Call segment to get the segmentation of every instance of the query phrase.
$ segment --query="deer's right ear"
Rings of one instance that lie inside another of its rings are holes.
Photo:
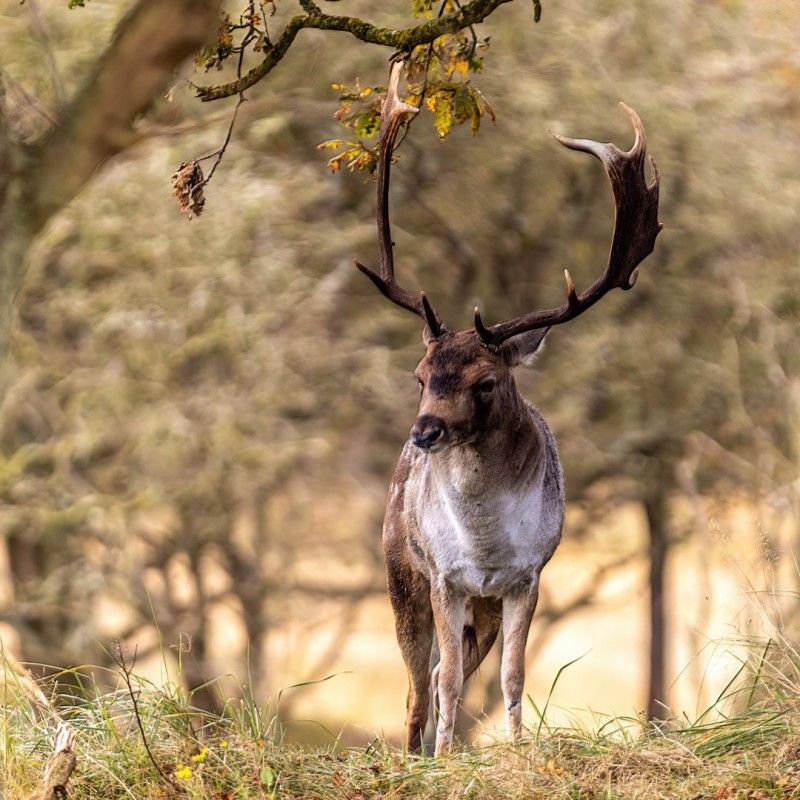
[[[543,348],[544,340],[550,328],[535,329],[510,338],[503,346],[507,350],[512,367],[520,364],[530,367],[534,364],[538,355]]]

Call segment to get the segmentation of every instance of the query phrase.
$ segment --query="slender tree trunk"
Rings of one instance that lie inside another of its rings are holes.
[[[650,568],[649,579],[650,601],[650,627],[651,633],[649,655],[649,675],[647,705],[647,719],[663,719],[666,702],[665,666],[666,658],[665,581],[665,571],[669,547],[667,532],[667,511],[666,492],[661,481],[656,481],[655,485],[650,488],[644,500],[644,505],[648,523],[650,546]]]

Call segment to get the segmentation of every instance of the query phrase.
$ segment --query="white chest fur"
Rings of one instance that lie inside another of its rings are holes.
[[[413,523],[417,568],[427,572],[432,583],[444,582],[450,590],[461,594],[483,596],[500,596],[529,585],[551,555],[558,541],[560,529],[542,514],[544,466],[539,462],[510,486],[498,485],[498,475],[487,471],[476,456],[462,451],[457,458],[433,460],[444,454],[422,455],[414,460],[406,486],[405,509]]]

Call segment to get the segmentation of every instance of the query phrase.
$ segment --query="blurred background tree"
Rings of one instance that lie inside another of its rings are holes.
[[[335,582],[284,578],[284,560],[296,561],[294,524],[282,537],[272,535],[269,504],[308,462],[314,463],[335,445],[318,419],[319,389],[343,371],[362,381],[349,356],[342,362],[306,358],[309,320],[321,312],[316,341],[325,336],[332,297],[351,270],[338,268],[316,285],[331,261],[315,247],[319,263],[310,275],[284,273],[279,265],[303,257],[306,205],[320,203],[311,193],[279,219],[297,241],[282,257],[271,243],[264,273],[246,277],[236,269],[223,280],[218,264],[206,275],[190,266],[198,240],[191,236],[182,256],[172,261],[172,242],[162,237],[162,257],[176,268],[159,273],[160,291],[150,294],[157,236],[143,233],[139,254],[119,246],[117,227],[102,244],[91,229],[65,215],[48,229],[41,263],[34,255],[17,327],[23,350],[69,340],[74,363],[53,358],[19,382],[13,365],[3,408],[5,528],[9,567],[10,620],[23,635],[26,654],[37,661],[73,661],[98,632],[84,617],[104,597],[119,635],[141,637],[142,620],[170,620],[165,641],[191,643],[193,657],[185,662],[183,677],[192,688],[206,684],[209,610],[224,608],[245,626],[249,668],[260,681],[266,633],[291,585],[296,596],[345,598],[353,607],[360,596],[383,589],[376,575],[377,547],[356,542],[355,561],[364,564],[363,576]],[[441,35],[471,27],[507,0],[478,0],[467,5],[418,3],[382,18],[411,24],[408,31],[366,24],[357,18],[325,15],[309,1],[294,9],[248,4],[235,22],[213,2],[198,9],[172,5],[167,16],[146,0],[116,10],[97,2],[89,15],[69,15],[65,6],[45,10],[33,0],[9,15],[19,61],[10,64],[3,143],[8,165],[1,221],[6,232],[0,262],[7,302],[16,294],[28,248],[45,225],[111,156],[159,137],[191,132],[212,118],[208,113],[158,105],[148,119],[134,126],[186,55],[197,53],[197,65],[237,76],[236,91],[224,84],[199,93],[206,99],[222,99],[263,78],[282,58],[303,28],[342,31],[374,44],[411,49],[419,43],[439,68],[427,92],[433,98],[446,77],[478,68],[477,40]],[[254,204],[251,217],[238,208],[234,226],[245,250],[218,250],[225,261],[251,261],[253,244],[269,230],[260,217],[274,199],[275,185],[255,180],[247,193]],[[258,137],[291,151],[290,115],[277,113],[265,120]],[[102,43],[114,29],[109,46],[93,64],[89,48],[76,54],[66,44],[76,33]],[[291,164],[282,191],[310,182],[300,163]],[[116,282],[123,258],[146,268],[130,281]],[[265,296],[280,296],[279,309],[253,305],[254,280]],[[43,54],[49,71],[30,84],[29,59]],[[199,186],[193,185],[185,206],[200,214]],[[305,498],[315,492],[313,472],[297,489]],[[109,198],[88,192],[89,214]],[[87,263],[80,245],[87,237],[95,257]],[[267,348],[257,361],[248,336]],[[293,95],[297,74],[277,90]],[[464,118],[477,128],[482,107]],[[0,351],[9,329],[6,303]],[[378,106],[368,101],[366,114],[374,120]],[[244,401],[241,409],[229,405],[236,394]],[[188,300],[188,317],[175,313]],[[249,118],[265,116],[263,103]],[[299,320],[291,303],[303,303]],[[97,394],[98,368],[104,390]]]
[[[303,630],[312,662],[298,680],[339,670],[344,640],[384,590],[379,531],[389,471],[415,415],[416,393],[411,372],[421,354],[419,325],[383,301],[352,267],[352,256],[376,263],[372,188],[348,170],[327,178],[320,141],[352,138],[332,116],[346,87],[378,87],[386,78],[386,52],[340,34],[310,29],[293,41],[292,57],[249,91],[200,219],[186,223],[169,193],[175,165],[220,148],[238,98],[203,104],[176,90],[136,127],[130,146],[65,207],[36,240],[16,305],[0,418],[0,528],[3,538],[2,616],[4,637],[27,660],[58,665],[104,661],[101,645],[113,636],[139,645],[140,657],[184,647],[183,677],[193,689],[222,673],[250,671],[257,696],[273,695],[291,624]],[[717,508],[745,499],[758,513],[765,551],[784,565],[797,536],[800,267],[796,230],[800,191],[800,61],[794,39],[800,16],[794,3],[691,2],[581,3],[569,0],[546,10],[539,28],[528,3],[508,3],[481,26],[480,38],[493,40],[479,85],[498,117],[474,139],[462,127],[442,143],[436,127],[414,123],[393,175],[393,213],[398,269],[430,294],[446,319],[466,326],[477,301],[488,323],[562,300],[561,269],[568,266],[580,290],[603,266],[612,223],[612,202],[601,166],[558,149],[543,129],[626,144],[632,134],[615,104],[620,97],[639,111],[663,177],[661,218],[667,225],[633,292],[608,297],[601,309],[552,334],[538,374],[520,378],[555,430],[564,460],[572,511],[567,537],[591,545],[597,561],[573,583],[544,590],[532,637],[532,657],[568,615],[601,603],[616,574],[645,555],[649,566],[651,650],[636,654],[650,680],[641,707],[660,717],[669,698],[670,611],[686,600],[667,594],[682,566],[670,553],[686,537],[705,537]],[[4,12],[7,86],[32,117],[55,116],[88,73],[124,8],[96,0],[83,10],[27,2]],[[622,509],[637,508],[646,540],[603,533]],[[406,2],[377,10],[377,23],[393,29],[426,22],[409,19]],[[227,60],[220,78],[234,80],[250,68]],[[373,13],[369,4],[348,0],[347,14]],[[289,7],[278,3],[276,31],[290,19]],[[797,572],[783,570],[782,587],[796,590]],[[52,62],[48,76],[36,67],[44,51]],[[797,607],[786,599],[782,612],[789,623]],[[202,690],[195,700],[211,704],[214,692]]]

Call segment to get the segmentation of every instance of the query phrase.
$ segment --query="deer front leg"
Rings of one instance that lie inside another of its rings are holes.
[[[390,547],[387,551],[387,567],[389,594],[394,614],[397,640],[407,669],[409,685],[406,706],[406,745],[409,752],[417,752],[421,749],[423,733],[427,723],[430,698],[429,688],[430,676],[430,662],[434,630],[428,581],[411,567],[407,560]]]
[[[398,641],[407,669],[409,685],[406,707],[406,744],[408,752],[420,752],[422,744],[422,739],[427,722],[430,698],[430,656],[433,639],[433,623],[429,603],[426,608],[418,607],[419,615],[404,614],[396,616],[396,629]]]
[[[464,677],[462,647],[463,630],[465,615],[465,597],[454,593],[445,586],[431,587],[431,601],[439,646],[440,658],[437,683],[438,709],[435,755],[446,753],[451,749],[458,701],[463,687]]]
[[[501,667],[501,682],[506,712],[506,727],[508,735],[515,739],[519,737],[521,726],[521,704],[525,675],[525,652],[528,633],[538,598],[538,575],[530,589],[522,594],[503,598],[503,647]]]

